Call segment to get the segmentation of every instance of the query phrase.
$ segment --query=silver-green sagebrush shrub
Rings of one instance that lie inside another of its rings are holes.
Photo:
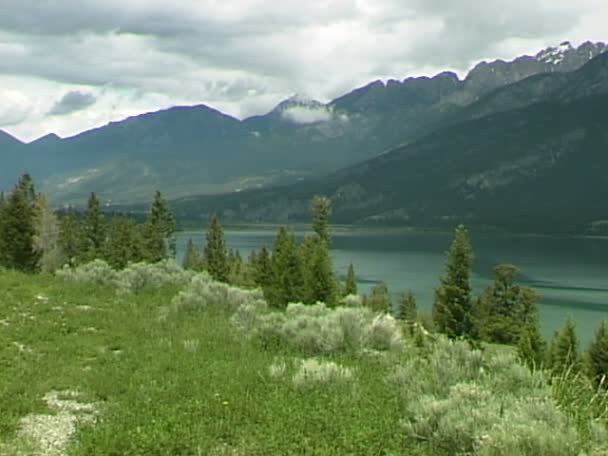
[[[290,303],[284,314],[271,313],[264,315],[258,315],[253,324],[252,337],[261,341],[263,345],[276,344],[293,348],[307,354],[327,354],[341,352],[356,352],[363,349],[383,350],[400,350],[404,345],[401,330],[393,318],[386,315],[377,315],[367,308],[342,308],[330,309],[324,304],[306,305],[299,303]]]
[[[292,379],[294,385],[301,388],[313,387],[317,385],[331,385],[348,383],[353,380],[353,373],[351,369],[339,365],[331,361],[318,360],[313,358],[303,360]]]
[[[131,264],[126,268],[118,273],[118,287],[123,291],[134,293],[147,289],[160,288],[166,286],[184,286],[189,283],[194,275],[193,271],[187,271],[182,268],[173,260],[165,260],[155,263],[137,263]]]
[[[76,282],[115,286],[121,291],[131,293],[136,293],[145,289],[160,288],[166,286],[183,286],[190,282],[194,274],[190,271],[185,271],[173,260],[164,260],[157,263],[134,263],[119,271],[114,270],[109,264],[102,260],[98,259],[71,269],[68,265],[56,272],[57,277]]]
[[[484,352],[470,348],[466,342],[449,340],[442,336],[423,350],[406,353],[389,378],[402,401],[404,412],[401,425],[411,452],[438,455],[467,454],[498,455],[559,455],[602,454],[595,451],[606,445],[605,432],[594,431],[582,434],[574,422],[557,404],[542,373],[533,372],[518,363],[514,351]]]
[[[102,285],[110,285],[115,286],[118,282],[119,276],[118,272],[111,268],[109,264],[102,260],[98,259],[75,268],[71,268],[67,265],[54,273],[59,277],[65,280],[81,283],[88,283]]]
[[[236,312],[240,309],[248,306],[256,312],[260,312],[266,308],[266,304],[263,298],[263,294],[261,290],[246,290],[231,286],[221,282],[214,281],[205,273],[196,275],[191,281],[190,284],[173,299],[172,303],[177,312],[182,311],[212,309],[222,310],[232,314]]]
[[[404,342],[401,330],[394,317],[388,314],[379,314],[373,318],[370,324],[366,326],[365,334],[366,346],[373,349],[381,351],[398,351],[404,348]]]

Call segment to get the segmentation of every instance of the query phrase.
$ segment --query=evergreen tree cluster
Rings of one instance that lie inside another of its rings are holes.
[[[330,253],[331,239],[329,220],[331,215],[331,202],[327,197],[318,196],[311,201],[311,210],[313,234],[306,236],[300,244],[286,226],[280,227],[271,249],[264,247],[260,250],[252,252],[247,260],[243,260],[239,253],[228,249],[224,239],[223,229],[217,216],[212,216],[207,232],[205,245],[201,248],[197,247],[191,239],[188,243],[183,265],[186,269],[206,270],[214,279],[240,286],[258,287],[262,289],[270,306],[276,308],[285,308],[290,302],[300,302],[311,304],[322,302],[333,307],[344,294],[354,294],[357,290],[354,268],[350,267],[346,285],[342,286],[335,274]]]
[[[174,255],[174,243],[175,221],[166,201],[158,191],[155,195],[154,201],[146,219],[143,223],[137,223],[133,218],[123,215],[109,216],[103,213],[100,201],[94,192],[90,195],[85,212],[79,213],[72,209],[60,215],[52,209],[45,195],[36,192],[31,177],[25,173],[9,194],[0,196],[0,266],[30,272],[52,272],[65,264],[74,265],[81,264],[97,259],[103,259],[116,268],[124,268],[128,263],[142,261],[155,262]]]
[[[560,330],[555,333],[553,339],[547,344],[541,335],[537,302],[540,298],[531,288],[519,285],[515,280],[519,272],[517,267],[507,264],[496,265],[494,283],[483,291],[480,297],[474,300],[472,296],[470,280],[474,256],[467,229],[461,225],[456,228],[453,242],[447,254],[446,271],[436,292],[433,313],[434,324],[438,330],[453,338],[463,338],[473,342],[481,342],[511,345],[515,347],[522,361],[532,368],[546,368],[558,376],[572,371],[585,373],[598,385],[608,386],[608,323],[602,322],[586,352],[582,353],[573,320],[569,318]],[[407,302],[413,298],[404,298],[401,307],[403,314],[416,307]]]

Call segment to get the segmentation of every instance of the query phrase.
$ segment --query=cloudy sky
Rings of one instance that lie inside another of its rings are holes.
[[[477,61],[497,58],[510,59],[522,54],[534,54],[542,48],[568,40],[577,45],[586,40],[607,41],[608,0],[180,0],[1,0],[0,27],[0,128],[27,142],[52,131],[64,137],[124,117],[173,105],[205,103],[239,118],[269,110],[279,101],[295,93],[325,101],[373,80],[432,74],[448,68],[462,75]]]

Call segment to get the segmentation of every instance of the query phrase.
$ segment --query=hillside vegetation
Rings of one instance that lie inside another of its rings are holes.
[[[475,350],[466,343],[420,332],[412,337],[389,320],[366,326],[363,310],[355,308],[343,312],[341,328],[312,332],[298,344],[283,343],[275,319],[254,294],[232,290],[230,286],[216,283],[203,273],[195,278],[207,284],[208,293],[189,297],[189,286],[166,285],[158,287],[117,287],[107,274],[55,277],[4,271],[0,272],[0,331],[1,394],[0,437],[2,454],[129,454],[422,454],[555,455],[604,454],[608,441],[603,421],[593,419],[597,411],[583,406],[594,394],[573,401],[541,372],[530,372],[509,350],[490,347]],[[333,318],[334,311],[312,306],[305,311],[290,305],[287,316],[298,321],[290,331]],[[158,274],[151,265],[145,274]]]

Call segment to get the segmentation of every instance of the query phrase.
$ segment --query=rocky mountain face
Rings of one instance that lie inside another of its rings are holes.
[[[204,106],[180,107],[137,116],[65,139],[50,135],[27,145],[0,140],[3,168],[0,172],[0,189],[11,187],[20,172],[29,171],[41,188],[50,194],[56,203],[83,204],[89,192],[96,191],[108,204],[147,201],[157,188],[173,197],[243,191],[288,183],[330,173],[353,164],[374,158],[395,146],[412,143],[441,127],[550,99],[557,90],[567,86],[573,95],[564,90],[560,96],[568,101],[580,93],[572,79],[576,73],[581,87],[587,87],[589,93],[597,93],[606,81],[602,74],[591,80],[589,75],[574,71],[608,48],[603,44],[585,43],[577,49],[567,44],[509,62],[499,61],[478,64],[462,81],[454,73],[441,73],[437,76],[373,82],[326,104],[296,96],[286,100],[266,114],[241,121]]]
[[[390,223],[431,226],[461,222],[480,225],[494,225],[530,231],[580,233],[608,220],[608,173],[608,63],[608,54],[602,54],[571,74],[553,76],[539,75],[501,89],[490,98],[509,100],[509,94],[519,94],[521,100],[537,98],[535,102],[448,125],[416,141],[396,148],[375,158],[337,172],[324,178],[276,189],[265,189],[237,195],[225,195],[213,198],[186,198],[175,201],[174,206],[181,216],[219,212],[228,220],[293,222],[308,220],[308,200],[315,194],[328,194],[335,204],[334,219],[342,223]],[[477,103],[489,103],[482,98]]]

